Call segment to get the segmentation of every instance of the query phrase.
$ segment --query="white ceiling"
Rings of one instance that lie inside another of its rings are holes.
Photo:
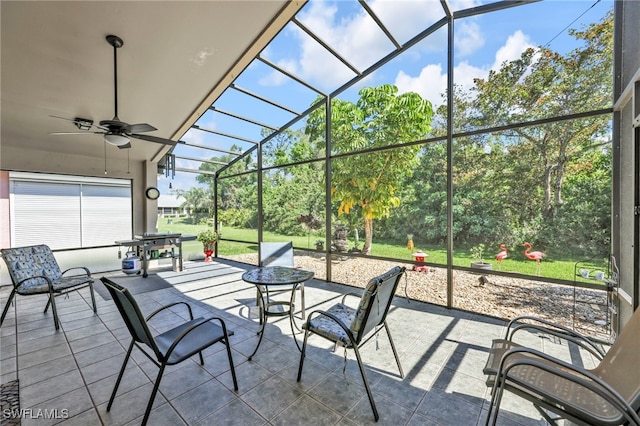
[[[101,135],[53,136],[50,132],[77,131],[73,123],[49,117],[53,115],[71,118],[80,117],[99,121],[112,119],[114,114],[113,65],[113,49],[105,40],[105,35],[114,34],[124,39],[124,46],[118,50],[118,116],[127,123],[148,123],[159,129],[149,135],[175,139],[184,131],[232,78],[229,74],[273,36],[301,6],[300,2],[289,4],[283,0],[255,1],[174,1],[170,2],[140,1],[64,1],[3,1],[1,5],[1,148],[9,147],[46,152],[67,153],[100,158],[105,154]],[[165,149],[163,145],[132,139],[131,160],[154,159]],[[11,164],[1,161],[0,168],[12,169]]]

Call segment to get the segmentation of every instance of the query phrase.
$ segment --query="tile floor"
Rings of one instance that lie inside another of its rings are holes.
[[[145,313],[169,302],[184,300],[196,307],[194,314],[220,316],[235,333],[231,340],[239,387],[234,393],[224,345],[218,343],[205,351],[205,365],[201,368],[196,357],[166,370],[148,423],[153,425],[358,425],[375,423],[352,351],[344,358],[344,350],[331,351],[331,345],[317,337],[310,338],[301,383],[296,382],[300,353],[295,345],[287,318],[270,318],[262,344],[251,362],[246,359],[257,343],[256,331],[259,327],[254,308],[256,289],[241,280],[241,274],[252,266],[230,262],[196,263],[192,262],[181,273],[157,269],[148,279],[165,279],[171,287],[134,295]],[[106,405],[131,338],[113,303],[97,294],[98,315],[91,310],[88,289],[56,300],[62,328],[56,333],[50,311],[43,315],[44,297],[17,297],[17,318],[13,307],[0,330],[0,384],[19,379],[22,425],[134,425],[140,423],[158,369],[136,349],[125,373],[111,411],[106,412]],[[406,378],[400,379],[385,333],[367,344],[362,353],[380,416],[379,425],[467,425],[484,424],[489,395],[482,372],[491,340],[503,334],[505,322],[396,297],[388,317],[389,326],[401,357]],[[352,287],[315,280],[305,285],[307,312],[328,307]],[[545,423],[532,405],[511,395],[506,395],[501,412],[500,424],[537,425]],[[531,335],[529,344],[561,356],[571,356],[567,347]],[[175,324],[179,314],[174,312],[151,323],[155,329],[161,331]],[[140,279],[114,272],[107,274],[117,282]],[[3,307],[10,289],[3,287],[1,293]],[[2,423],[8,425],[10,413],[2,412]]]

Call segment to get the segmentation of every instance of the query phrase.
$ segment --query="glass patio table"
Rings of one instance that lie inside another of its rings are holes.
[[[261,328],[258,332],[259,340],[253,352],[248,358],[250,361],[257,351],[261,343],[264,333],[268,317],[281,316],[288,315],[290,320],[292,335],[299,350],[301,350],[300,346],[295,337],[295,331],[297,327],[294,321],[294,314],[295,302],[294,304],[295,291],[300,284],[313,278],[314,272],[288,267],[275,266],[271,267],[261,267],[250,270],[244,273],[241,277],[244,281],[255,285],[259,293],[260,313]],[[265,294],[264,289],[281,290],[281,287],[291,285],[291,296],[289,301],[269,301]]]

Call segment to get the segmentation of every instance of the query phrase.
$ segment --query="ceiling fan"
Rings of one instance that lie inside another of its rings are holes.
[[[55,132],[49,134],[56,135],[87,134],[87,133],[100,134],[104,135],[105,141],[122,149],[131,147],[130,139],[133,138],[166,145],[175,145],[176,141],[171,140],[154,136],[139,134],[158,130],[147,123],[131,124],[121,121],[118,117],[117,65],[117,49],[123,46],[123,41],[120,37],[113,35],[109,35],[105,37],[107,41],[113,47],[114,55],[114,82],[115,110],[113,119],[100,121],[98,126],[93,124],[93,120],[77,117],[73,119],[51,115],[51,117],[65,120],[73,122],[78,129],[82,130],[82,132]],[[90,131],[94,128],[99,131]]]

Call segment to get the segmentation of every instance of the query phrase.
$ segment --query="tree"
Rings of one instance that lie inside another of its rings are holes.
[[[609,250],[611,172],[609,147],[610,115],[606,114],[491,132],[459,136],[465,132],[607,108],[611,106],[612,34],[612,15],[580,31],[570,31],[584,44],[579,48],[562,55],[543,48],[528,50],[516,61],[506,62],[485,79],[477,79],[472,91],[454,86],[452,123],[454,131],[453,146],[453,225],[452,230],[454,245],[471,246],[481,242],[490,247],[503,243],[515,245],[527,240],[560,250],[566,255],[570,249],[582,256],[605,253]],[[442,243],[447,235],[446,145],[440,141],[423,145],[415,173],[402,184],[402,204],[385,223],[385,237],[399,239],[409,232],[416,236],[416,242]],[[447,108],[445,104],[438,110],[432,122],[434,136],[446,136]]]
[[[263,164],[270,166],[283,166],[270,168],[263,172],[263,229],[287,235],[307,234],[308,230],[301,225],[299,219],[301,215],[312,215],[320,220],[324,226],[325,209],[324,200],[324,162],[305,163],[304,160],[322,157],[317,149],[301,131],[287,130],[273,138],[263,146]],[[302,164],[294,164],[302,161]]]
[[[431,103],[414,92],[398,94],[398,87],[391,85],[383,85],[372,88],[363,88],[359,93],[359,100],[355,103],[334,98],[331,103],[331,152],[337,155],[373,149],[392,147],[397,144],[424,139],[429,132],[433,113]],[[403,178],[412,171],[416,163],[416,156],[419,146],[406,146],[399,148],[377,150],[359,155],[344,156],[333,160],[331,174],[331,196],[338,203],[337,215],[348,215],[355,206],[359,208],[364,223],[365,237],[363,253],[370,254],[373,237],[373,220],[389,216],[391,208],[398,206],[400,202],[397,193]],[[321,145],[325,144],[325,110],[321,108],[313,111],[307,121],[306,132],[312,140]]]
[[[547,48],[527,49],[519,59],[503,64],[498,71],[491,71],[487,79],[477,79],[475,90],[477,96],[473,105],[471,118],[479,126],[494,126],[554,117],[610,107],[612,100],[613,17],[611,13],[600,22],[591,25],[583,31],[570,30],[569,34],[584,42],[584,47],[574,49],[564,56]],[[609,116],[596,116],[580,119],[555,122],[510,130],[499,137],[516,140],[514,147],[520,156],[536,166],[536,187],[541,189],[543,196],[540,213],[544,221],[552,221],[563,204],[563,186],[568,164],[585,155],[588,151],[603,146],[608,129]]]
[[[188,191],[176,189],[175,191],[176,195],[183,197],[185,200],[181,206],[183,208],[188,208],[194,224],[198,224],[202,217],[206,217],[211,215],[212,208],[213,206],[211,192],[204,188],[200,187],[192,187]]]

